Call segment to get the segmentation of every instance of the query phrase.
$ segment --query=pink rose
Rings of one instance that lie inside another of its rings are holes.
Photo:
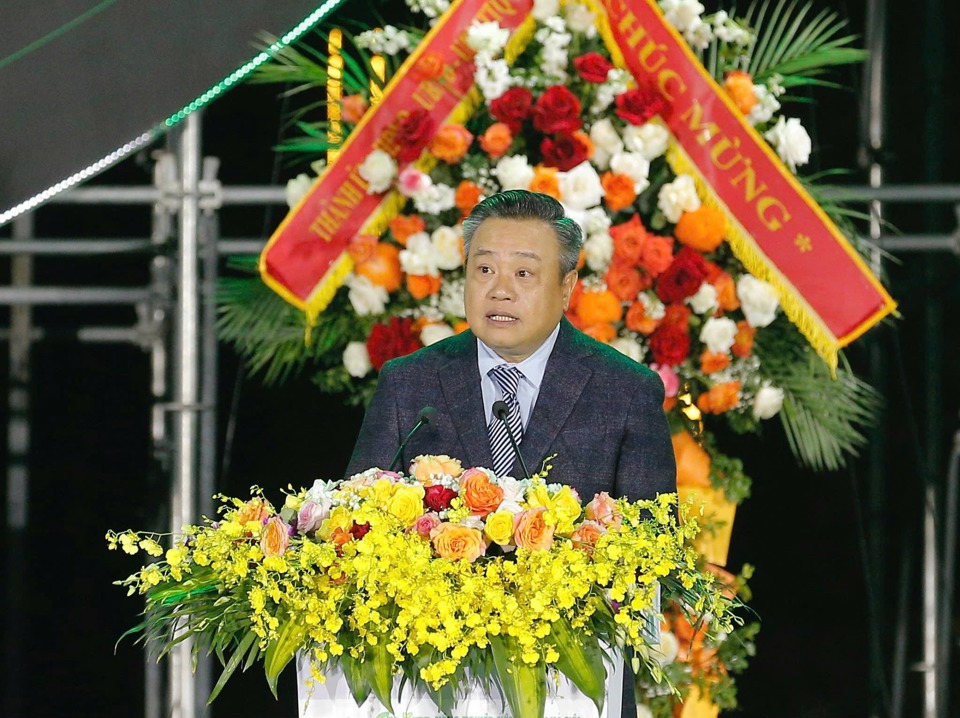
[[[432,181],[428,175],[413,167],[408,167],[400,172],[398,179],[398,188],[401,194],[407,197],[411,197],[416,194],[428,188],[432,185]]]
[[[622,517],[615,500],[612,499],[607,492],[602,492],[595,495],[594,499],[585,507],[585,511],[587,519],[597,522],[605,527],[619,527]]]
[[[666,397],[673,397],[677,395],[679,388],[680,382],[678,374],[669,366],[653,363],[650,366],[660,377],[664,385]]]
[[[417,518],[410,530],[416,532],[427,540],[431,539],[431,531],[441,524],[441,519],[437,513],[429,512]]]
[[[303,534],[308,534],[316,531],[320,526],[322,522],[329,515],[329,509],[325,506],[312,501],[307,501],[301,507],[298,513],[296,525],[297,531]]]

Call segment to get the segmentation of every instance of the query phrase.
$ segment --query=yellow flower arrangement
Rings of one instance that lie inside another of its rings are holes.
[[[312,488],[289,494],[279,512],[256,488],[248,501],[223,497],[219,520],[189,527],[161,559],[117,583],[147,597],[143,637],[168,649],[183,633],[194,635],[194,651],[214,650],[226,667],[210,699],[215,697],[237,665],[260,658],[274,692],[278,675],[298,651],[309,655],[317,681],[335,664],[343,670],[358,705],[372,692],[389,708],[394,675],[401,673],[431,695],[443,711],[476,679],[501,686],[515,716],[540,716],[543,709],[522,696],[543,691],[548,669],[560,671],[601,707],[605,672],[600,646],[622,646],[638,660],[646,658],[657,583],[665,581],[687,595],[687,605],[698,614],[710,613],[712,628],[730,630],[733,606],[711,574],[700,572],[690,541],[698,530],[694,517],[681,522],[675,493],[640,502],[594,497],[620,521],[603,524],[586,517],[579,498],[568,486],[547,483],[544,476],[518,482],[477,467],[461,473],[458,461],[421,456],[413,466],[430,467],[429,480],[373,469],[340,484],[317,482]],[[108,548],[158,556],[158,537],[129,531],[107,533]],[[460,499],[461,489],[481,500],[479,512]]]

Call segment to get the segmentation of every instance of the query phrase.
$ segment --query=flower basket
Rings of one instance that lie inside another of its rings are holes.
[[[704,528],[694,540],[693,545],[707,562],[720,566],[726,566],[737,504],[727,499],[722,489],[699,487],[679,486],[678,491],[679,499],[682,504],[692,500],[693,506],[691,514],[697,516]]]

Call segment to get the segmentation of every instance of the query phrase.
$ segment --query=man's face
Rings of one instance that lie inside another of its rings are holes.
[[[561,278],[559,243],[554,231],[547,223],[537,220],[523,220],[492,218],[482,221],[472,239],[466,267],[465,300],[466,318],[474,334],[507,361],[516,363],[532,355],[553,331],[566,309],[577,278],[576,270]]]

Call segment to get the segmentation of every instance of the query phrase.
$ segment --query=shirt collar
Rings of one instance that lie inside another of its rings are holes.
[[[525,379],[539,389],[545,372],[547,362],[555,345],[559,333],[560,322],[536,351],[530,356],[518,363],[509,363],[501,357],[478,337],[477,342],[478,369],[481,377],[487,377],[489,371],[496,366],[504,364],[515,367],[521,371]]]

